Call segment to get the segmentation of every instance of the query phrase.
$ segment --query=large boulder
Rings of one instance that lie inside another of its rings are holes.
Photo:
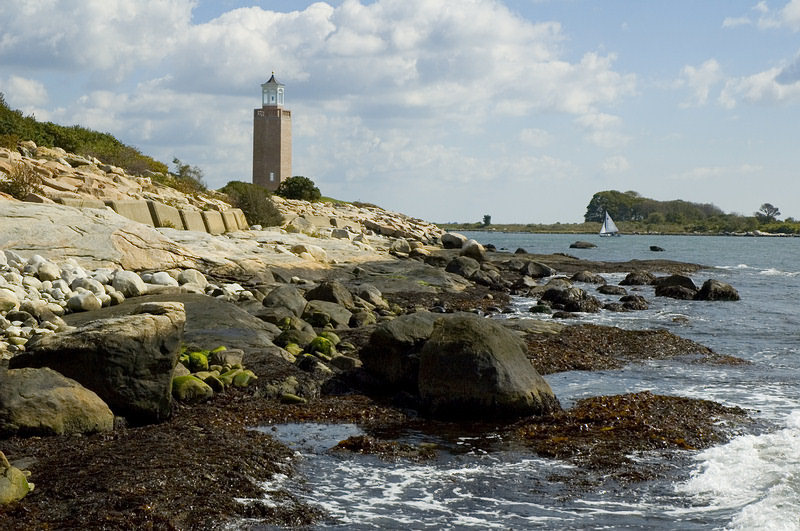
[[[539,262],[527,260],[520,268],[519,272],[524,275],[534,278],[542,278],[552,276],[556,273],[556,270],[546,265]]]
[[[473,258],[465,256],[456,256],[446,266],[445,271],[461,276],[468,279],[472,278],[480,269],[480,263]]]
[[[318,300],[310,300],[307,304],[302,316],[303,320],[316,327],[323,327],[328,324],[332,325],[335,328],[348,328],[352,314],[347,308],[338,304],[326,301]]]
[[[430,336],[433,330],[433,323],[440,315],[428,312],[417,312],[406,314],[381,324],[371,334],[368,345],[361,351],[360,357],[365,369],[383,379],[392,387],[404,388],[416,394],[419,364],[419,353],[424,343]]]
[[[691,278],[684,275],[677,274],[673,274],[668,276],[660,277],[656,278],[650,283],[657,288],[671,286],[680,286],[696,292],[698,288]]]
[[[271,291],[262,301],[263,306],[268,308],[279,307],[289,309],[295,316],[300,317],[307,304],[307,301],[300,290],[294,286],[290,285],[281,285]]]
[[[461,249],[464,244],[468,239],[467,237],[458,233],[452,232],[449,232],[442,234],[441,239],[442,244],[445,249]]]
[[[546,303],[553,308],[570,312],[579,312],[592,313],[597,312],[601,309],[602,305],[599,300],[589,294],[584,290],[574,287],[564,289],[554,288],[547,289],[541,297],[541,301]]]
[[[95,320],[69,331],[33,337],[26,345],[26,352],[11,359],[9,368],[36,367],[49,367],[77,381],[100,396],[114,412],[134,423],[149,423],[164,420],[171,413],[171,381],[183,337],[186,314],[182,304],[169,302],[141,304],[132,315]]]
[[[463,244],[461,248],[460,255],[469,257],[481,262],[485,261],[486,257],[486,251],[483,245],[473,239],[469,239]]]
[[[436,417],[463,419],[483,419],[512,418],[546,414],[560,410],[560,405],[547,382],[538,374],[526,356],[526,347],[523,340],[498,322],[471,314],[454,314],[437,320],[430,338],[422,349],[419,361],[419,390],[421,401],[428,412]]]
[[[705,281],[695,298],[698,300],[721,301],[736,301],[741,300],[737,290],[728,284],[714,279],[710,279]]]
[[[306,292],[305,297],[306,301],[317,300],[325,301],[341,305],[349,309],[354,308],[354,300],[352,294],[344,285],[337,281],[326,281],[321,283],[316,287]]]
[[[623,286],[628,285],[649,285],[655,280],[655,276],[651,273],[647,271],[638,270],[628,273],[626,276],[619,284]]]
[[[93,392],[83,387],[76,381],[66,377],[49,368],[24,368],[8,370],[0,375],[0,436],[32,436],[66,435],[110,431],[113,427],[114,415],[107,405]]]

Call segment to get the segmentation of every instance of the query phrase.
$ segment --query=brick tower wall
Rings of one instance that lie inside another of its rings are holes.
[[[253,160],[253,183],[258,184],[272,191],[276,190],[281,182],[291,177],[291,111],[278,107],[265,107],[254,109]]]

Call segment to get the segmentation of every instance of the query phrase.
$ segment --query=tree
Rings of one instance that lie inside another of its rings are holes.
[[[780,214],[780,210],[776,207],[769,203],[763,203],[758,212],[755,213],[756,218],[761,222],[768,222],[775,221]]]
[[[272,201],[270,192],[265,188],[256,184],[237,181],[231,181],[218,191],[227,195],[232,205],[242,210],[250,224],[266,226],[278,226],[283,222],[283,218],[279,211]]]
[[[491,223],[491,215],[486,214],[486,215],[483,216],[483,225],[484,227],[488,227]]]
[[[287,179],[281,183],[275,193],[280,196],[289,199],[303,200],[312,202],[317,201],[321,198],[321,193],[312,180],[303,176],[294,176]]]
[[[203,191],[207,189],[205,184],[202,170],[198,167],[183,163],[180,159],[174,157],[173,162],[175,166],[175,175],[178,186],[175,188],[184,193],[189,193]]]

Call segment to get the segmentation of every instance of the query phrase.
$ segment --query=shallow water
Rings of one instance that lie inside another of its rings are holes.
[[[512,251],[521,247],[532,253],[566,252],[584,259],[608,261],[657,258],[699,263],[714,267],[691,275],[698,286],[709,277],[733,284],[743,299],[738,302],[700,302],[655,298],[649,286],[641,292],[652,304],[646,311],[621,314],[609,312],[582,315],[579,321],[637,329],[662,328],[709,346],[717,352],[751,360],[746,366],[714,366],[689,364],[685,359],[632,364],[619,370],[587,373],[578,371],[549,375],[545,377],[565,407],[584,397],[650,390],[655,393],[701,398],[746,408],[765,429],[757,435],[744,433],[725,444],[700,452],[686,453],[686,463],[677,463],[667,479],[622,487],[606,481],[602,488],[576,494],[560,479],[576,471],[571,465],[522,453],[498,441],[479,440],[470,436],[445,440],[429,434],[406,434],[407,440],[437,442],[445,450],[434,462],[419,464],[403,461],[387,463],[370,456],[333,454],[326,451],[339,441],[360,432],[358,426],[291,425],[272,428],[274,435],[295,447],[305,481],[292,487],[304,500],[321,506],[332,516],[318,528],[333,529],[755,529],[800,530],[800,322],[795,301],[800,287],[800,239],[672,236],[626,236],[611,239],[592,236],[467,233],[469,237]],[[520,298],[513,301],[518,313],[505,318],[534,317],[526,311],[535,301]],[[594,249],[568,249],[579,238],[599,245]],[[609,283],[618,283],[625,275],[604,275]],[[650,252],[650,245],[662,246],[666,252]]]

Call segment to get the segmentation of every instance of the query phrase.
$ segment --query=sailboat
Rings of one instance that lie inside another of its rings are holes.
[[[603,224],[599,233],[599,236],[603,237],[610,236],[620,236],[619,230],[613,220],[610,216],[606,210],[605,214],[605,218]]]

